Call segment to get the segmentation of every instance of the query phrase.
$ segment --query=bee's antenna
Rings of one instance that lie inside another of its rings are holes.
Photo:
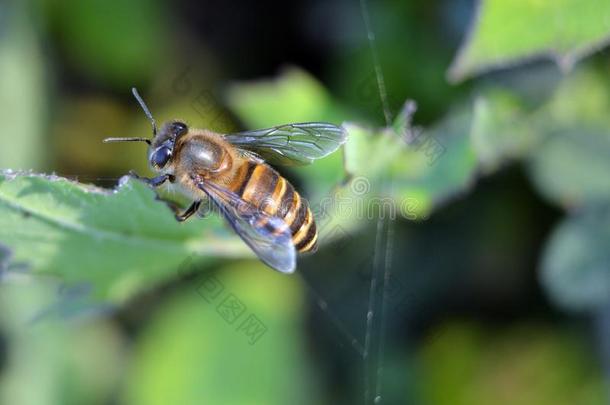
[[[156,137],[157,132],[157,128],[156,123],[151,113],[146,104],[140,95],[135,87],[132,88],[132,93],[138,102],[151,123],[153,131],[153,135],[155,135]]]
[[[140,141],[145,142],[150,145],[151,143],[150,139],[139,137],[116,138],[111,137],[112,138],[107,138],[103,140],[104,143],[117,142],[136,142]]]

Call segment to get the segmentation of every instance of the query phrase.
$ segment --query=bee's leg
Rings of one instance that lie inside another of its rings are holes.
[[[196,213],[200,206],[201,202],[202,201],[198,200],[192,203],[182,214],[176,213],[175,217],[177,221],[182,222],[189,218],[191,216]]]
[[[159,176],[151,178],[142,177],[133,171],[130,171],[129,174],[132,177],[144,182],[149,185],[153,187],[158,187],[160,186],[167,181],[173,182],[173,180],[174,180],[172,175],[166,174]]]

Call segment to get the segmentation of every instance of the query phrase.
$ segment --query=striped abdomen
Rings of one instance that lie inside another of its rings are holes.
[[[250,202],[270,215],[281,218],[290,228],[294,246],[300,252],[314,251],[317,247],[317,232],[315,222],[307,201],[300,196],[289,182],[282,177],[272,168],[265,164],[248,161],[239,168],[230,184],[230,188],[244,200]]]

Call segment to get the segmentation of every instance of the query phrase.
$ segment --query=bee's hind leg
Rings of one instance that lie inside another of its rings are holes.
[[[177,221],[182,222],[189,218],[190,217],[197,212],[201,204],[201,200],[196,200],[198,201],[194,201],[182,214],[176,212],[175,217]]]

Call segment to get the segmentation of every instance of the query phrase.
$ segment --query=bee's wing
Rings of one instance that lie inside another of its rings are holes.
[[[225,139],[236,146],[256,153],[272,164],[295,165],[303,165],[310,164],[314,160],[324,157],[338,149],[347,140],[347,133],[344,128],[329,123],[314,122],[290,124],[269,128],[224,135]]]
[[[265,264],[283,273],[293,273],[296,266],[296,253],[292,240],[289,226],[280,218],[271,216],[252,204],[242,199],[234,192],[210,182],[206,181],[195,175],[193,179],[201,190],[206,193],[235,231]]]

